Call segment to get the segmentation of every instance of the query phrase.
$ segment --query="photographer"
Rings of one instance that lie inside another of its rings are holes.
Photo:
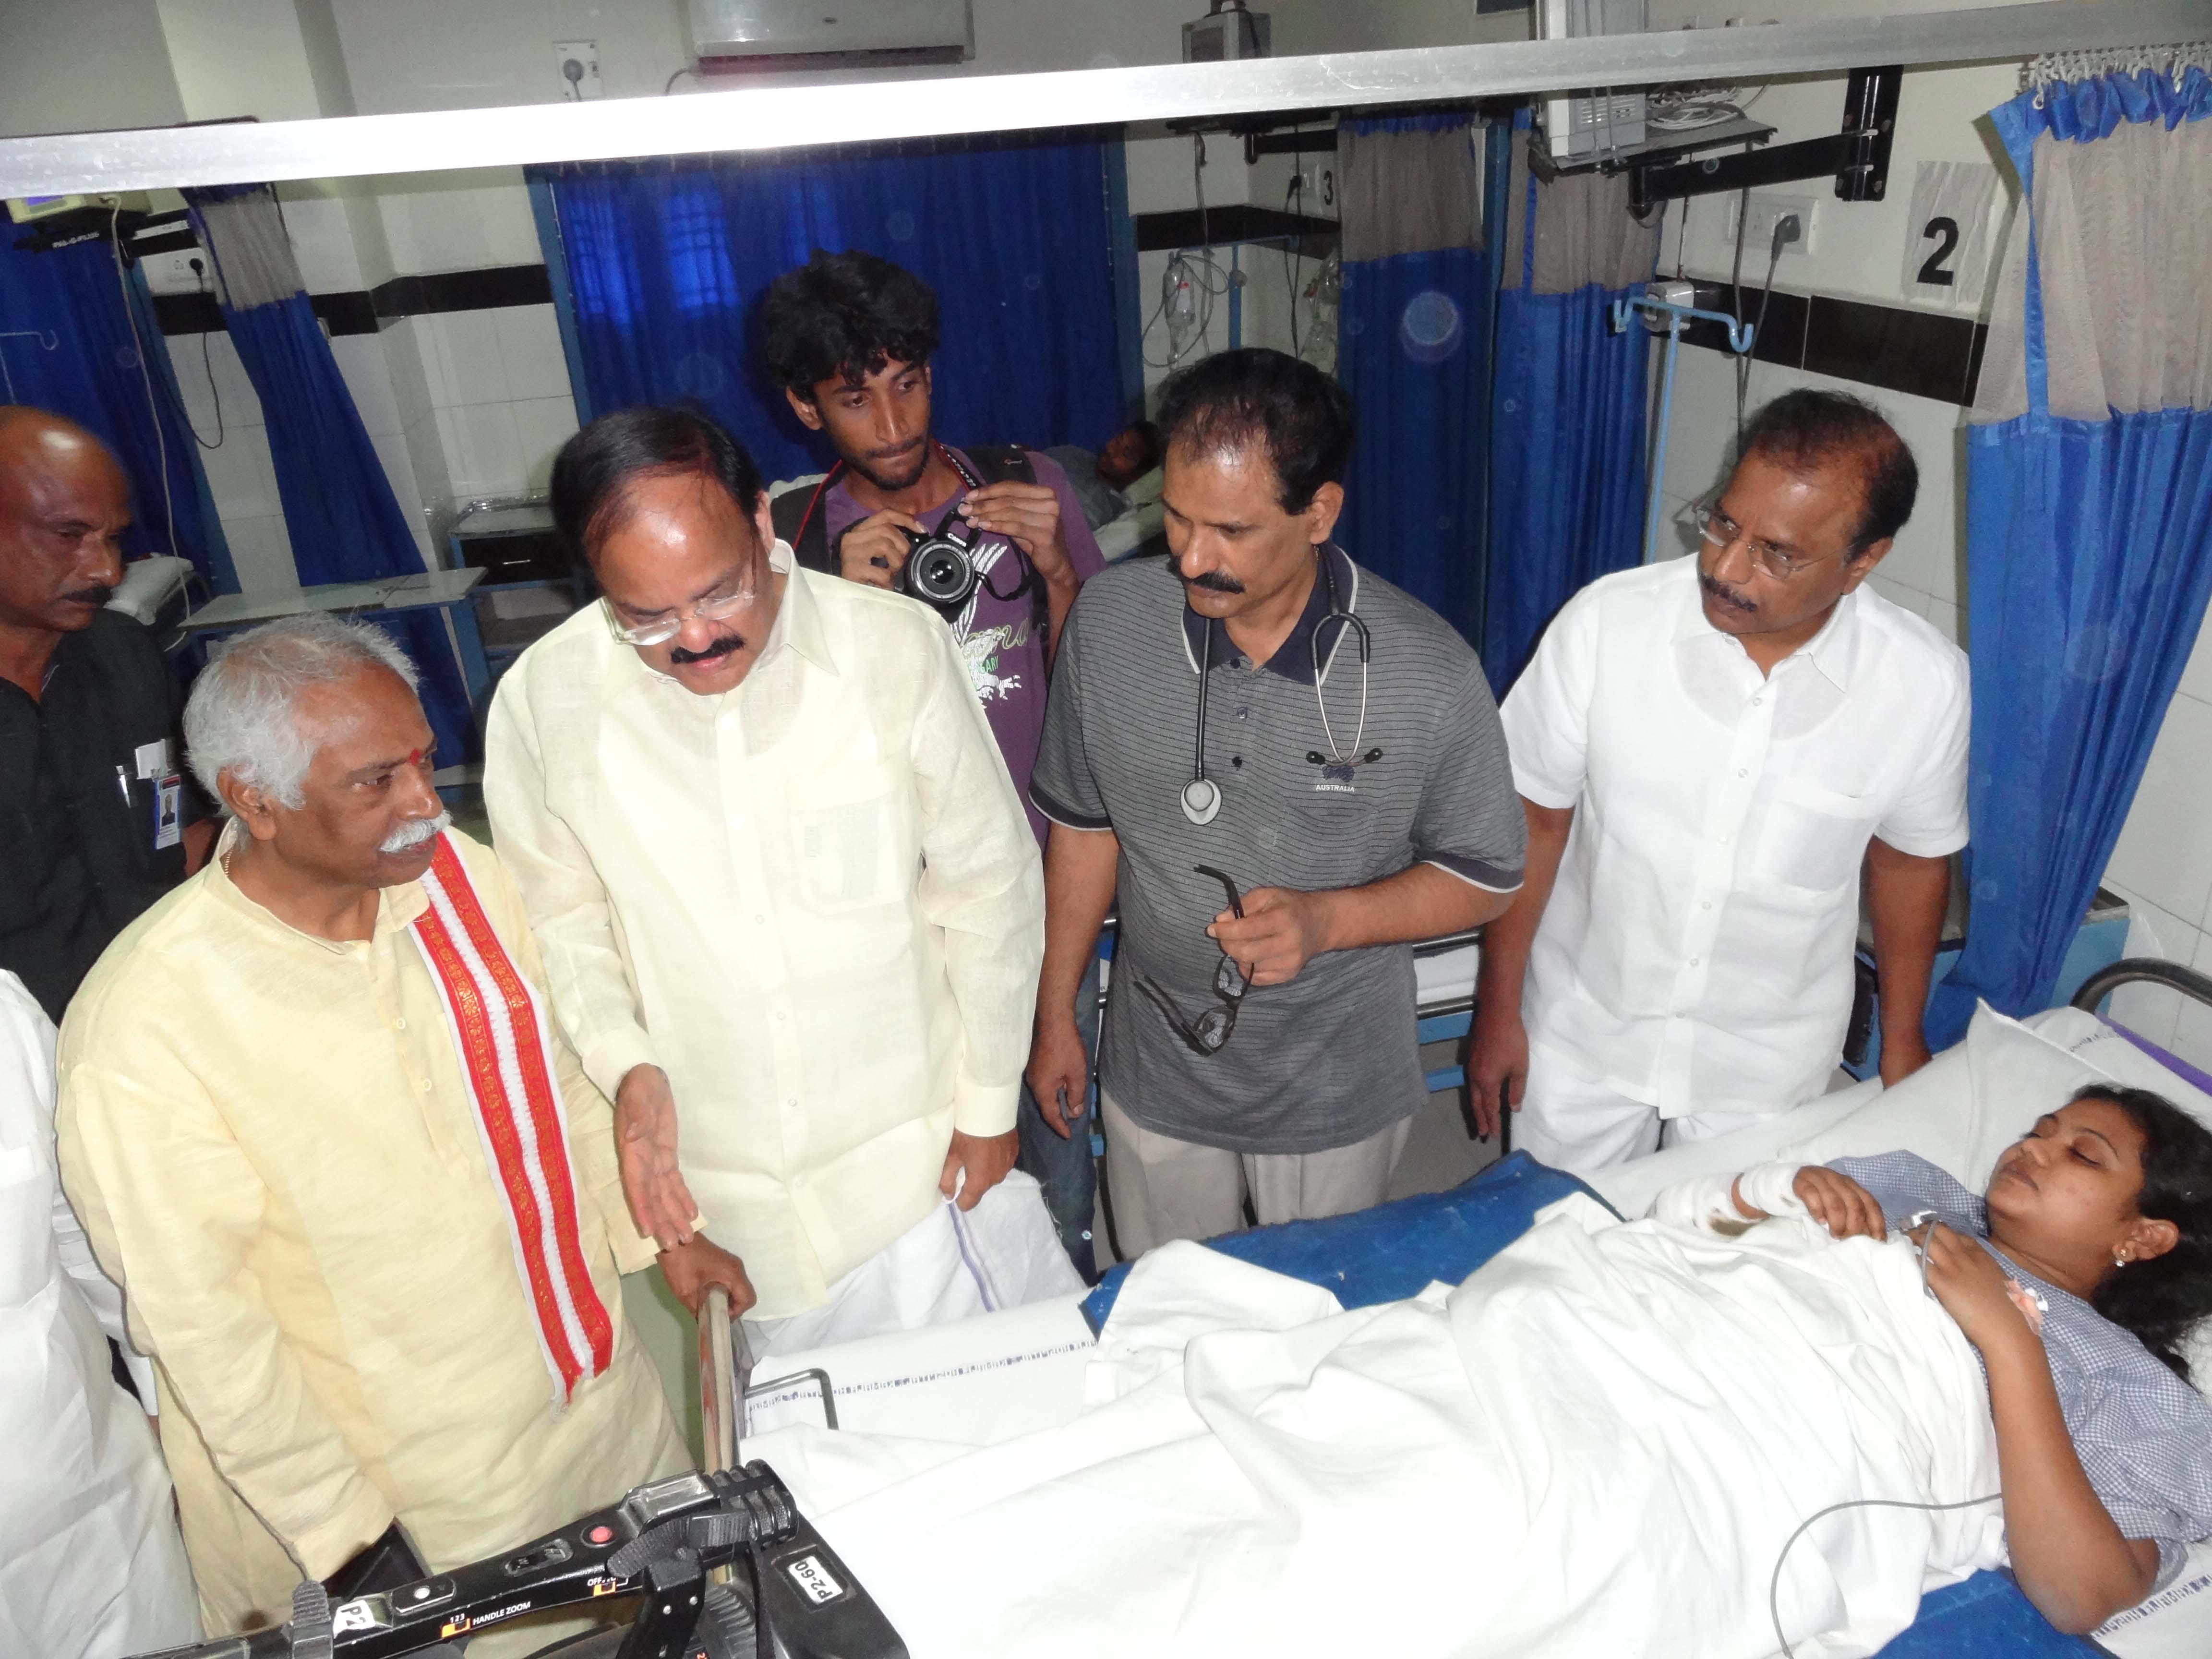
[[[1104,563],[1064,470],[1045,454],[1011,446],[955,449],[932,434],[932,357],[939,343],[939,303],[927,283],[890,262],[857,250],[834,255],[817,250],[807,264],[781,275],[762,298],[759,321],[769,371],[805,427],[825,434],[839,459],[822,483],[785,490],[771,502],[774,529],[801,565],[886,589],[898,587],[917,538],[946,531],[968,542],[979,580],[963,600],[939,605],[1041,848],[1048,826],[1028,799],[1030,777],[1042,738],[1051,653],[1079,586]],[[1024,1096],[1019,1167],[1038,1178],[1077,1271],[1092,1276],[1090,1228],[1096,1183],[1078,1099],[1066,1117]],[[1097,972],[1095,957],[1078,994],[1079,1024],[1095,1029]]]

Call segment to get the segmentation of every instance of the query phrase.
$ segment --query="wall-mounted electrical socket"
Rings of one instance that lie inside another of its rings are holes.
[[[1335,212],[1335,170],[1332,161],[1313,160],[1299,167],[1296,175],[1298,180],[1297,210],[1309,216],[1328,216]]]
[[[567,101],[597,100],[603,96],[596,43],[592,40],[555,41],[554,51],[562,99]]]
[[[204,252],[197,248],[140,256],[137,262],[150,293],[160,295],[188,295],[204,289],[212,290],[212,277]],[[191,268],[196,260],[203,269],[198,273]]]
[[[1814,252],[1819,222],[1816,198],[1753,191],[1741,232],[1747,268],[1767,257],[1777,223],[1783,216],[1794,214],[1798,221],[1800,234],[1796,240],[1784,245],[1783,257]],[[1728,228],[1728,237],[1732,244],[1737,234],[1736,222],[1740,203],[1731,199]]]

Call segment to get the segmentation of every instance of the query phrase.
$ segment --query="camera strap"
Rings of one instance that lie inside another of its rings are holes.
[[[792,547],[796,562],[804,568],[830,574],[838,574],[836,556],[827,532],[826,494],[837,483],[846,468],[840,459],[810,491],[790,489],[770,501],[771,520],[776,536]],[[960,457],[933,438],[935,445],[962,480],[964,489],[973,490],[986,483],[1009,481],[1028,483],[1037,482],[1029,452],[1016,445],[974,446],[967,452],[973,466],[963,465]]]

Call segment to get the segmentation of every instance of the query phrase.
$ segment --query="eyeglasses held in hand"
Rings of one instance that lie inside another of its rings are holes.
[[[1210,1057],[1225,1046],[1235,1029],[1237,1013],[1249,985],[1242,967],[1224,951],[1215,970],[1212,985],[1218,1005],[1205,1011],[1194,1023],[1185,1018],[1170,994],[1148,975],[1133,969],[1133,981],[1139,991],[1157,1006],[1177,1037],[1200,1057]],[[1212,866],[1194,866],[1197,872],[1220,881],[1227,895],[1230,909],[1237,919],[1243,917],[1240,895],[1231,878]]]
[[[1835,552],[1811,555],[1793,553],[1764,539],[1751,539],[1745,549],[1755,566],[1764,574],[1776,580],[1788,580],[1812,566],[1837,557],[1851,558],[1859,550],[1848,546]],[[1704,541],[1717,548],[1731,547],[1744,533],[1741,528],[1714,503],[1703,503],[1692,507],[1688,518]]]
[[[694,617],[711,622],[726,619],[750,605],[757,594],[750,585],[745,585],[729,593],[709,597],[665,617],[638,624],[625,624],[610,600],[602,599],[602,605],[611,635],[619,641],[635,647],[651,647],[674,638],[687,621]]]

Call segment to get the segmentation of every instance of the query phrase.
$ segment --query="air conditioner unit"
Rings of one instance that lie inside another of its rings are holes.
[[[702,68],[796,67],[791,60],[820,59],[945,63],[963,61],[975,55],[970,0],[687,0],[693,46]]]
[[[1547,97],[1540,106],[1545,146],[1553,160],[1560,161],[1645,142],[1646,106],[1644,92],[1601,89],[1595,95]],[[1537,0],[1534,20],[1539,39],[1550,40],[1645,32],[1645,0]]]

